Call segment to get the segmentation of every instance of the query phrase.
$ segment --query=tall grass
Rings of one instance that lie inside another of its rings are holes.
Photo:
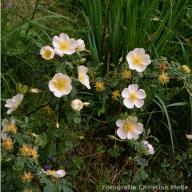
[[[159,0],[155,1],[151,0],[142,1],[138,0],[87,0],[81,0],[86,22],[88,26],[89,45],[94,63],[97,65],[101,62],[106,63],[103,67],[103,74],[105,74],[108,63],[114,63],[116,64],[119,58],[126,55],[128,51],[136,47],[142,47],[150,51],[153,56],[158,58],[158,57],[169,53],[168,49],[185,50],[185,47],[180,47],[180,42],[177,38],[182,38],[179,30],[185,26],[180,23],[181,22],[179,18],[183,17],[186,13],[187,8],[190,7],[190,0],[167,0],[163,1]],[[190,48],[190,44],[188,42],[186,50]],[[177,43],[171,43],[172,40],[177,40]]]
[[[2,85],[3,93],[11,92],[11,94],[14,94],[15,87],[18,82],[27,84],[31,86],[37,86],[37,79],[33,77],[39,74],[42,78],[45,71],[52,69],[50,65],[46,65],[40,60],[39,51],[42,46],[44,46],[44,42],[50,42],[51,46],[52,36],[57,35],[62,32],[61,31],[65,32],[76,33],[73,27],[79,28],[77,23],[75,17],[69,17],[70,14],[65,13],[67,16],[60,14],[45,8],[46,5],[39,0],[31,2],[27,0],[21,1],[12,1],[13,3],[11,7],[7,7],[7,1],[3,1],[2,16],[2,29],[1,34],[2,56],[1,60],[2,62]],[[60,27],[55,27],[57,25]]]

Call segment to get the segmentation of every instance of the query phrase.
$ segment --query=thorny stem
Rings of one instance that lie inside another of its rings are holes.
[[[35,6],[33,12],[31,19],[32,21],[34,19],[37,9],[38,5],[40,0],[36,0]],[[29,26],[26,33],[25,37],[26,39],[29,32],[30,28],[30,26]]]
[[[33,20],[34,19],[37,8],[39,1],[40,0],[37,0],[35,6],[32,16],[31,20],[32,19]]]
[[[26,116],[30,116],[31,114],[35,113],[42,108],[43,108],[48,105],[49,105],[49,102],[46,103],[38,107],[34,110],[26,114]]]
[[[59,100],[59,104],[58,117],[58,122],[60,126],[61,116],[62,112],[61,111],[61,100]],[[59,138],[57,138],[56,141],[56,154],[58,154],[59,150]],[[56,158],[56,161],[58,165],[58,160],[60,159]],[[58,155],[57,156],[58,158]]]

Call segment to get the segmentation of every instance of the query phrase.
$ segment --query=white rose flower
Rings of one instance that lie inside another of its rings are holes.
[[[78,67],[78,80],[89,89],[91,89],[89,80],[89,76],[87,74],[88,70],[87,67],[86,67],[82,65]]]
[[[188,134],[190,135],[186,134],[186,138],[190,140],[192,140],[192,134]]]
[[[133,116],[129,116],[127,119],[121,120],[120,119],[116,121],[117,128],[118,126],[119,128],[117,130],[117,135],[122,139],[133,139],[135,140],[139,138],[139,133],[140,135],[143,131],[143,124],[138,122],[138,121],[137,117]]]
[[[49,46],[45,46],[41,48],[40,53],[41,57],[45,59],[46,60],[50,60],[54,58],[55,53],[53,48]]]
[[[135,48],[134,50],[129,52],[126,57],[126,59],[128,63],[130,69],[135,70],[138,72],[143,72],[151,62],[150,57],[148,54],[145,54],[145,50],[142,48]]]
[[[53,92],[56,97],[61,97],[65,95],[68,95],[71,91],[72,90],[71,79],[70,77],[64,74],[60,73],[56,73],[52,79],[50,80],[48,85],[51,92]]]
[[[14,96],[10,99],[7,99],[6,102],[5,107],[9,108],[7,112],[7,114],[11,114],[12,112],[16,110],[21,103],[23,99],[24,95],[22,94],[18,94]]]
[[[65,176],[66,174],[67,173],[63,170],[56,170],[58,171],[52,170],[48,170],[46,171],[42,170],[42,173],[44,173],[49,176],[52,176],[56,178],[61,178]]]
[[[129,85],[128,88],[124,88],[121,94],[124,99],[124,101],[123,102],[126,107],[131,109],[132,107],[133,109],[134,105],[138,108],[141,108],[143,106],[144,102],[144,100],[142,99],[146,98],[146,94],[144,90],[142,89],[138,89],[138,85],[136,84],[131,84],[133,85]]]
[[[72,109],[77,110],[75,111],[79,111],[84,107],[82,106],[86,106],[90,104],[87,102],[82,102],[81,100],[77,99],[76,99],[72,101],[71,104]]]
[[[63,170],[58,170],[52,175],[57,178],[61,178],[65,176],[66,174],[67,173]]]
[[[65,54],[70,55],[76,52],[75,51],[75,50],[77,46],[75,39],[71,38],[71,40],[68,35],[64,33],[62,33],[58,36],[54,36],[53,38],[53,42],[52,42],[53,44],[55,53],[61,57]]]
[[[85,45],[83,40],[82,39],[78,39],[77,41],[76,39],[77,48],[76,46],[76,51],[80,51],[78,52],[83,51],[85,50]]]
[[[154,149],[152,145],[147,141],[145,141],[143,142],[145,147],[147,148],[148,154],[149,155],[153,155],[154,153]]]

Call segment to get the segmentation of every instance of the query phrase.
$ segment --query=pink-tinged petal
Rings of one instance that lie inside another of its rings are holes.
[[[88,72],[88,68],[82,65],[81,64],[78,68],[78,73],[87,73]]]
[[[118,128],[117,131],[117,135],[122,139],[126,139],[127,135],[127,132],[122,128]]]
[[[60,55],[58,56],[63,57],[65,53],[59,49],[57,48],[54,49],[55,54]]]
[[[137,139],[138,137],[138,135],[137,135],[132,132],[128,132],[127,135],[127,139]]]
[[[14,99],[13,100],[17,103],[17,108],[18,106],[22,101],[24,97],[24,95],[22,94],[18,94],[12,98]]]
[[[13,106],[14,104],[15,106],[15,102],[11,99],[7,99],[6,102],[5,107],[9,108]]]
[[[140,65],[135,65],[135,69],[137,72],[141,72],[145,71],[145,70],[147,67],[147,65],[142,65],[144,64]]]
[[[131,119],[133,123],[136,123],[138,120],[139,119],[135,116],[134,115]]]
[[[52,43],[54,47],[54,48],[58,48],[59,47],[60,39],[58,36],[54,36],[53,39]]]
[[[63,170],[59,170],[55,172],[54,175],[56,178],[60,178],[65,176],[66,174],[67,173]]]
[[[144,101],[142,99],[138,99],[134,101],[135,106],[138,108],[140,108],[144,105]]]
[[[143,124],[142,123],[138,123],[136,124],[135,133],[140,134],[143,132]]]
[[[148,146],[148,153],[149,155],[153,155],[154,153],[154,149],[152,145],[150,143]]]
[[[50,91],[52,92],[57,91],[57,90],[54,85],[53,80],[53,79],[49,81],[48,86]]]
[[[129,93],[130,92],[137,92],[138,88],[138,85],[136,84],[132,84],[128,86]]]
[[[137,92],[137,94],[139,99],[143,99],[146,98],[146,94],[144,90],[143,89],[139,89]]]
[[[77,44],[76,50],[79,51],[84,51],[85,49],[85,45],[83,40],[82,39],[78,39],[77,41],[76,39],[76,46]]]
[[[70,85],[68,85],[68,88],[63,91],[63,94],[66,95],[70,94],[72,90],[72,86]]]
[[[119,120],[116,121],[116,126],[120,128],[122,128],[124,125],[124,121],[119,119]]]
[[[134,70],[135,68],[134,64],[132,62],[134,56],[134,52],[132,51],[131,51],[127,54],[126,59],[127,61],[130,69]]]
[[[142,48],[136,48],[132,51],[135,53],[138,55],[138,54],[141,55],[145,54],[145,50]]]
[[[71,38],[69,41],[70,47],[70,49],[74,50],[75,48],[76,50],[77,46],[75,39]]]
[[[121,94],[123,98],[128,98],[129,96],[129,92],[128,88],[124,88]]]
[[[67,34],[63,33],[62,32],[59,36],[61,40],[68,41],[69,41],[69,36]]]
[[[145,65],[149,65],[151,63],[150,56],[148,54],[144,54],[146,55],[143,55],[143,60],[142,64]]]
[[[71,55],[76,52],[75,51],[75,50],[66,50],[62,52],[67,55]]]
[[[128,108],[131,109],[134,107],[134,103],[129,99],[127,98],[123,100],[124,105]]]
[[[144,144],[147,149],[148,153],[148,155],[153,155],[154,153],[154,149],[152,145],[147,141],[144,141]]]
[[[62,91],[54,91],[53,94],[57,97],[59,98],[65,95]]]
[[[143,144],[144,142],[144,146],[145,144],[146,146],[150,143],[148,141],[144,140]]]
[[[136,65],[133,64],[132,61],[129,61],[129,67],[131,70],[135,70],[136,69]]]
[[[63,77],[68,83],[69,84],[71,84],[72,81],[70,77],[66,75],[61,73]]]
[[[126,58],[128,62],[131,61],[133,56],[134,56],[134,53],[135,52],[131,51],[127,54]]]

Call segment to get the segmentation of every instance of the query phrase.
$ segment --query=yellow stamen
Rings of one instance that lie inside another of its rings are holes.
[[[69,42],[67,41],[62,41],[61,43],[60,41],[59,48],[60,49],[63,51],[65,51],[69,49]]]
[[[54,79],[54,83],[53,81],[55,87],[59,90],[61,90],[65,89],[66,85],[66,83],[64,79],[58,78],[55,80]]]
[[[141,65],[142,63],[142,59],[139,55],[135,55],[133,58],[132,62],[136,65]]]
[[[124,129],[128,132],[132,132],[134,129],[134,124],[129,122],[126,122],[124,125]]]
[[[138,97],[137,93],[135,92],[134,92],[130,94],[129,98],[133,101],[135,101]]]
[[[52,52],[48,49],[46,49],[44,53],[44,56],[46,59],[50,59],[51,55]]]
[[[81,73],[79,75],[79,80],[82,81],[85,79],[85,75]]]

